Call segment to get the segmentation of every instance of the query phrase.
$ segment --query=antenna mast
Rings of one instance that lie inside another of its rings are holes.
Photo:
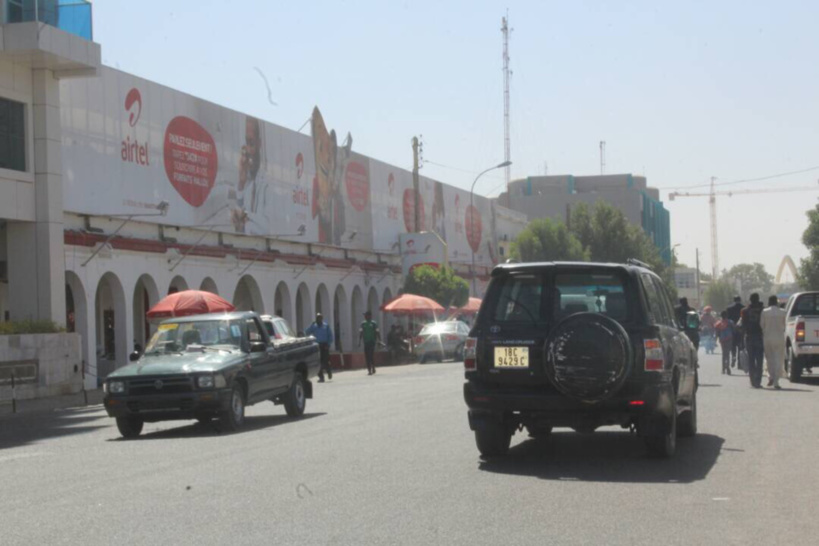
[[[507,162],[511,161],[510,126],[510,84],[511,72],[509,68],[509,38],[510,30],[508,26],[508,10],[507,15],[502,18],[503,50],[504,95],[504,160]],[[509,186],[510,182],[510,166],[505,166],[505,177],[507,200],[507,207],[511,206],[510,203]]]

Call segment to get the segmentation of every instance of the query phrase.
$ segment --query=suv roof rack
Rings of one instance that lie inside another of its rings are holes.
[[[652,270],[652,267],[648,264],[634,258],[628,258],[626,262],[627,264],[642,267],[646,269]]]

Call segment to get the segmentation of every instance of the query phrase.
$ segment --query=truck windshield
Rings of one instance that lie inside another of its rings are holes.
[[[191,347],[204,347],[223,348],[229,350],[235,350],[241,348],[242,332],[241,322],[236,320],[210,320],[203,321],[161,324],[149,343],[145,354],[150,355],[185,352]]]

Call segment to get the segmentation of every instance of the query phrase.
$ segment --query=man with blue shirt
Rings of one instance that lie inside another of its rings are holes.
[[[329,355],[330,347],[334,339],[332,330],[329,325],[323,321],[323,315],[317,312],[315,322],[306,329],[306,334],[315,337],[319,344],[320,354],[320,358],[319,383],[324,382],[324,371],[327,370],[328,379],[332,380],[332,371],[329,364]]]

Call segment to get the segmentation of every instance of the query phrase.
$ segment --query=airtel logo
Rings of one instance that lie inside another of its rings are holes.
[[[128,122],[129,121],[129,126],[134,127],[137,123],[141,114],[142,103],[141,94],[137,88],[132,88],[126,96],[124,105],[126,111],[130,113]],[[136,103],[136,109],[131,109],[133,108]]]

